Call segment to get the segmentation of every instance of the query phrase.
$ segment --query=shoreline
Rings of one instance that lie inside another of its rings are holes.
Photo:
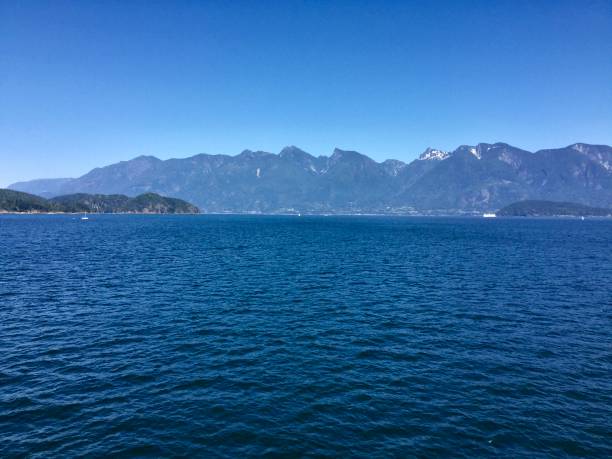
[[[226,212],[175,213],[137,212],[87,212],[87,216],[108,215],[136,215],[159,216],[261,216],[269,217],[276,216],[309,217],[397,217],[408,218],[413,217],[420,218],[424,217],[457,218],[484,218],[482,213],[417,213],[405,214],[387,213],[280,213]],[[605,216],[573,215],[536,215],[514,216],[503,216],[498,215],[496,219],[565,219],[612,219],[612,215]],[[49,216],[53,215],[68,216],[77,216],[85,214],[85,212],[44,212],[30,211],[24,212],[0,210],[0,216],[5,215],[42,215]]]

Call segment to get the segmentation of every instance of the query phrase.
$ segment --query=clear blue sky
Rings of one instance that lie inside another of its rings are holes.
[[[92,168],[145,153],[164,158],[189,156],[200,152],[236,154],[247,148],[275,152],[292,143],[314,154],[329,154],[334,147],[359,150],[378,160],[392,157],[409,161],[429,146],[445,149],[481,142],[503,141],[528,149],[562,146],[578,141],[612,144],[612,1],[373,1],[251,2],[161,1],[0,1],[0,187],[21,179],[81,175]]]

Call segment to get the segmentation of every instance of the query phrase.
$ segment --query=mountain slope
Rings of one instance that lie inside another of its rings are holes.
[[[72,178],[58,178],[56,179],[39,179],[23,182],[18,182],[9,186],[10,189],[27,192],[37,196],[48,198],[61,194],[61,189],[68,186],[70,182],[76,180]]]
[[[397,202],[408,203],[413,206],[422,209],[486,209],[498,202],[511,202],[526,191],[524,182],[520,177],[519,170],[524,161],[529,159],[532,154],[499,142],[498,144],[479,144],[474,147],[462,146],[441,160],[436,160],[436,166],[428,170],[400,195]]]
[[[409,212],[412,208],[424,212],[434,210],[445,213],[493,210],[517,201],[529,199],[568,201],[602,207],[612,206],[612,148],[604,145],[574,144],[564,148],[544,150],[533,153],[502,143],[488,144],[482,143],[474,146],[463,145],[450,153],[429,148],[416,160],[408,164],[395,160],[389,160],[379,163],[358,152],[336,149],[331,156],[314,156],[294,146],[284,148],[279,154],[246,150],[236,156],[199,154],[188,158],[163,161],[151,156],[143,156],[96,169],[76,179],[64,179],[60,182],[46,181],[23,182],[12,185],[13,189],[30,192],[44,187],[55,195],[77,193],[137,195],[152,192],[193,202],[206,212],[280,212],[289,211],[312,212]]]
[[[0,212],[48,212],[53,210],[53,205],[48,201],[42,197],[27,193],[8,189],[0,189]]]

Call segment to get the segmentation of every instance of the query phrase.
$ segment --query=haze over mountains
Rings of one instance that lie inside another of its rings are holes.
[[[188,158],[163,160],[150,156],[143,156],[96,169],[78,178],[46,179],[15,183],[9,188],[47,197],[76,193],[120,194],[134,196],[149,192],[184,199],[198,206],[202,212],[268,212],[367,213],[415,213],[428,212],[451,213],[478,212],[497,209],[517,201],[532,199],[575,202],[598,207],[612,207],[612,146],[579,143],[563,148],[542,150],[532,153],[504,143],[480,144],[473,146],[461,146],[450,153],[429,148],[417,159],[409,163],[391,159],[379,163],[360,153],[336,149],[331,156],[313,156],[293,146],[284,148],[279,154],[246,150],[236,156],[199,154]]]

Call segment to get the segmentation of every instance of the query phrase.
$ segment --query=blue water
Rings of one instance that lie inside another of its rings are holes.
[[[147,456],[249,456],[484,457],[612,456],[612,221],[579,220],[209,216],[92,216],[86,223],[73,216],[0,216],[0,457]]]

